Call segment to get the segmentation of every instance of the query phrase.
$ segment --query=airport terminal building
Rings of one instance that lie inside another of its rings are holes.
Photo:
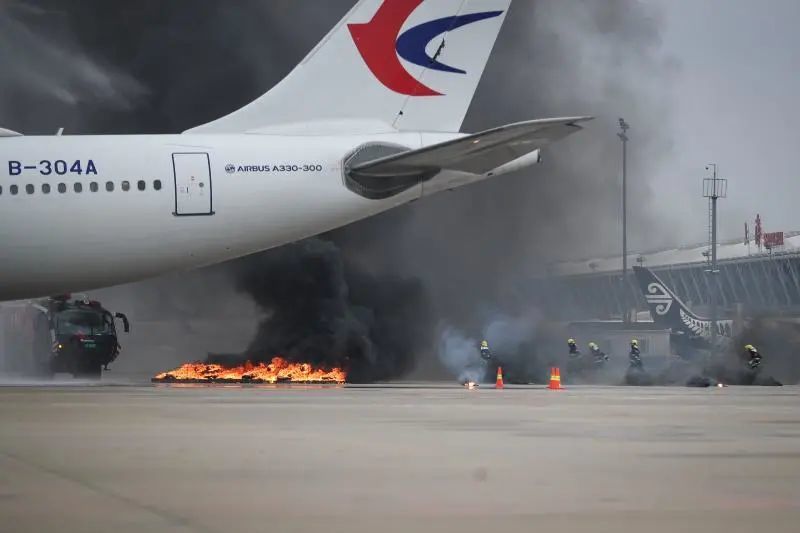
[[[800,316],[800,231],[787,234],[781,246],[768,250],[741,241],[722,243],[718,249],[719,281],[719,303],[721,311],[731,315],[739,311],[752,316],[764,310]],[[552,264],[548,276],[534,281],[533,290],[537,299],[569,320],[618,319],[623,316],[625,308],[647,316],[647,305],[631,270],[622,282],[622,258],[618,256]],[[648,253],[632,254],[628,257],[628,264],[645,266],[653,270],[688,305],[703,315],[708,305],[711,279],[707,245],[703,244]]]

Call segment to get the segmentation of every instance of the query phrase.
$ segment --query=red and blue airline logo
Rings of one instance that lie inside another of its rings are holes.
[[[404,67],[399,58],[416,65],[442,72],[458,74],[467,74],[464,70],[447,65],[428,55],[426,49],[430,42],[440,35],[467,25],[502,15],[503,11],[494,11],[447,17],[430,21],[411,28],[400,34],[403,25],[424,0],[385,0],[372,19],[368,23],[349,24],[348,27],[358,49],[369,69],[382,84],[394,92],[410,96],[441,96],[441,93],[425,85],[409,73]]]

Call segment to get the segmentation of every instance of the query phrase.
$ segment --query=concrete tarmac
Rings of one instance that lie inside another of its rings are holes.
[[[558,392],[528,387],[502,390],[408,385],[336,388],[212,386],[0,387],[0,532],[352,532],[489,531],[694,532],[800,532],[800,388],[729,388],[720,389],[577,387]]]

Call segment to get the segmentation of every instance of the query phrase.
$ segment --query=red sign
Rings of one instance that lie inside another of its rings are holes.
[[[762,225],[760,215],[761,214],[757,214],[755,225],[755,243],[760,249],[762,245]]]
[[[774,232],[772,233],[764,233],[763,238],[764,246],[769,249],[779,246],[784,246],[784,232]]]

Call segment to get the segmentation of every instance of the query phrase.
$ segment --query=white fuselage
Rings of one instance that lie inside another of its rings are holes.
[[[211,264],[266,249],[324,232],[414,200],[433,191],[464,184],[464,176],[439,176],[432,181],[385,200],[367,200],[343,186],[343,160],[356,146],[377,141],[401,145],[410,149],[460,136],[456,134],[391,133],[347,136],[302,136],[234,134],[198,135],[0,137],[0,300],[19,299],[108,286],[147,278],[161,273]]]

